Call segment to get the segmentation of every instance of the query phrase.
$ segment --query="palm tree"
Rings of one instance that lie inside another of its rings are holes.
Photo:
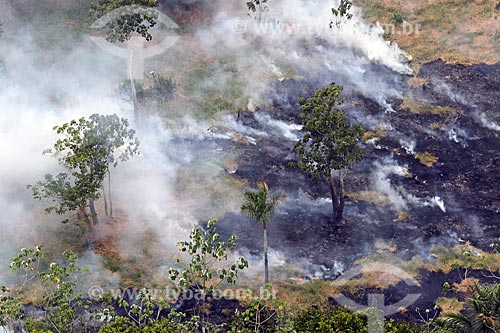
[[[284,193],[279,193],[273,196],[269,196],[269,186],[264,182],[258,182],[256,191],[245,191],[245,200],[241,208],[243,214],[251,218],[257,223],[262,223],[264,231],[264,254],[265,276],[265,284],[269,283],[268,253],[267,225],[271,216],[272,216],[277,205],[286,197]]]
[[[491,333],[500,332],[500,284],[490,286],[477,284],[472,296],[466,300],[465,310],[461,313],[455,313],[445,314],[441,320],[445,327],[449,329],[454,333]]]

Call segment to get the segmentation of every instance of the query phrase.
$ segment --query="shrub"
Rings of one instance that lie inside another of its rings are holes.
[[[401,24],[405,21],[406,17],[405,16],[402,12],[398,11],[397,11],[393,13],[391,20],[394,24]]]
[[[418,331],[418,329],[414,327],[411,323],[403,322],[397,322],[391,319],[385,323],[385,330],[383,330],[387,333],[414,333]]]
[[[297,316],[294,321],[294,329],[298,332],[305,332],[344,333],[367,333],[367,318],[364,316],[353,312],[343,307],[331,306],[320,308],[311,308],[304,311]]]
[[[272,309],[261,300],[253,301],[240,311],[236,312],[232,320],[229,332],[232,333],[249,333],[254,332],[271,333],[276,331],[277,322],[277,311]]]
[[[294,328],[296,332],[306,333],[311,332],[336,333],[368,333],[367,316],[364,314],[355,313],[344,307],[331,306],[320,308],[311,308],[300,313],[294,320]],[[390,333],[415,333],[419,330],[410,323],[404,322],[397,322],[392,319],[384,323],[385,332]]]
[[[182,323],[179,321],[185,316],[174,311],[167,318],[163,318],[159,320],[151,320],[149,324],[140,326],[132,320],[126,317],[119,317],[114,321],[112,323],[102,326],[98,333],[194,333],[197,327],[196,323],[189,321]]]
[[[129,319],[125,317],[119,317],[111,323],[106,325],[105,325],[100,328],[99,333],[139,333],[141,332],[139,327],[133,322]]]
[[[153,85],[150,89],[149,93],[151,97],[156,98],[163,104],[165,103],[173,97],[176,89],[176,84],[173,78],[168,76],[161,73],[152,73],[151,76],[153,80]]]
[[[182,326],[169,320],[164,318],[149,325],[143,328],[142,332],[145,333],[189,333],[193,332],[190,330],[180,328],[182,327]]]

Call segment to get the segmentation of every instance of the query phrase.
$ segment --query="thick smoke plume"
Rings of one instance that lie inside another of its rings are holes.
[[[270,9],[260,23],[248,16],[243,2],[237,5],[219,0],[209,6],[210,24],[201,24],[195,32],[183,35],[180,41],[163,55],[146,62],[146,69],[173,75],[178,81],[178,92],[174,100],[163,107],[146,106],[144,124],[137,134],[141,142],[141,156],[113,169],[113,192],[116,198],[117,215],[122,221],[119,232],[122,237],[117,245],[125,258],[140,259],[140,243],[144,241],[145,231],[153,233],[167,260],[171,260],[178,240],[185,239],[191,227],[210,214],[221,217],[221,207],[214,208],[210,199],[212,188],[231,186],[219,191],[232,199],[222,203],[222,210],[238,212],[244,184],[231,178],[231,161],[239,159],[233,152],[222,151],[217,145],[206,145],[210,138],[233,140],[237,135],[246,137],[252,145],[261,133],[237,123],[233,117],[215,117],[211,121],[199,116],[201,108],[211,101],[200,99],[203,92],[237,86],[242,89],[227,97],[237,100],[226,111],[260,108],[267,103],[275,83],[286,79],[305,78],[318,87],[334,81],[346,86],[348,92],[357,91],[391,111],[388,99],[402,95],[398,85],[400,75],[410,73],[403,51],[383,40],[381,28],[362,22],[359,10],[355,10],[353,20],[342,24],[340,30],[329,28],[331,8],[338,4],[334,1],[270,1]],[[0,20],[5,23],[5,32],[0,41],[0,56],[4,68],[0,77],[0,226],[0,271],[7,266],[9,258],[22,246],[32,246],[40,242],[49,243],[52,250],[73,247],[72,242],[82,242],[76,227],[72,235],[73,240],[63,239],[70,227],[59,224],[60,217],[42,213],[46,203],[34,201],[25,185],[35,183],[47,173],[58,173],[59,167],[54,159],[40,154],[57,140],[52,127],[76,118],[88,116],[95,113],[112,114],[132,118],[132,105],[118,97],[117,87],[126,77],[126,62],[106,53],[91,42],[86,34],[75,36],[75,27],[86,23],[73,21],[86,15],[87,3],[72,1],[60,6],[53,1],[0,2]],[[266,115],[258,115],[257,119],[269,132],[286,140],[296,140],[300,127],[273,120]],[[405,206],[404,199],[383,178],[393,170],[391,166],[380,171],[376,184],[392,197],[399,209]],[[196,76],[191,70],[212,62],[216,65],[208,74]],[[194,179],[206,179],[215,178],[215,184],[187,184]],[[86,254],[87,261],[94,267],[100,267],[98,256]],[[51,7],[60,21],[50,16],[44,20],[43,11]],[[189,187],[195,195],[191,200],[178,194]],[[79,16],[69,18],[67,9],[75,7]],[[194,84],[187,87],[184,81],[188,77]],[[273,251],[273,258],[281,258],[282,254]],[[201,57],[210,59],[201,63]]]

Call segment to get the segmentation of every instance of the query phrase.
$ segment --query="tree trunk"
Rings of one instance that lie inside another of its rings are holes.
[[[333,210],[332,213],[332,220],[338,222],[338,218],[340,210],[340,203],[337,194],[336,186],[333,174],[333,172],[331,172],[330,176],[328,179],[329,186],[331,194]]]
[[[105,214],[107,216],[109,216],[108,207],[107,197],[106,192],[104,185],[102,187],[103,198],[104,202]]]
[[[343,217],[343,213],[345,206],[345,192],[344,183],[345,171],[341,170],[339,172],[339,210],[337,214],[337,222],[341,221]]]
[[[112,217],[113,217],[113,206],[111,190],[111,176],[110,171],[108,166],[108,186],[109,204],[110,212],[109,216]]]
[[[132,97],[133,99],[134,117],[135,124],[138,125],[140,120],[139,117],[139,105],[138,101],[137,94],[134,77],[133,74],[133,60],[134,62],[133,55],[133,50],[131,50],[129,56],[129,78],[131,89]]]
[[[268,259],[268,246],[267,227],[267,223],[265,222],[263,222],[264,232],[264,255],[265,275],[265,284],[268,284],[269,282],[269,269],[268,264],[269,266]]]
[[[78,207],[77,214],[77,218],[78,218],[80,222],[84,222],[82,229],[85,239],[85,249],[87,250],[91,250],[92,248],[92,227],[86,210],[86,206],[84,205],[79,205]]]
[[[259,3],[259,10],[258,8],[259,14],[258,19],[258,23],[261,24],[262,20],[262,5],[260,1]]]
[[[96,212],[94,203],[94,199],[89,199],[89,208],[91,213],[93,225],[97,225],[99,224],[98,217]]]

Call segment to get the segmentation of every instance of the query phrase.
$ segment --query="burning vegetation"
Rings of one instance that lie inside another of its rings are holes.
[[[0,2],[0,154],[0,327],[12,332],[369,332],[377,308],[387,310],[378,327],[389,332],[495,332],[499,330],[499,218],[500,70],[495,33],[498,7],[492,1],[434,1],[410,5],[395,1],[334,1],[277,0],[229,2],[116,0],[80,1],[25,0]],[[385,305],[373,303],[374,294],[385,294]],[[357,313],[347,305],[357,304],[366,310]],[[408,304],[406,295],[421,295]]]

